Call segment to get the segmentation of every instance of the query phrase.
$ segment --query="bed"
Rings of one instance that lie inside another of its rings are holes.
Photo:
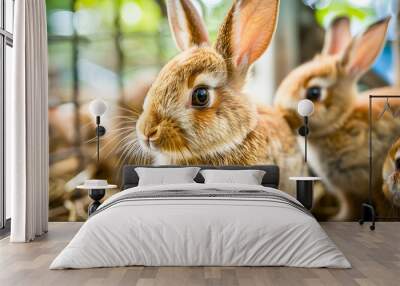
[[[72,240],[50,265],[50,269],[113,267],[138,265],[151,266],[273,266],[351,268],[350,264],[342,253],[330,239],[312,215],[294,198],[278,189],[279,181],[279,170],[277,166],[225,167],[215,167],[201,166],[202,169],[213,168],[235,170],[249,169],[264,170],[265,174],[260,185],[230,184],[205,184],[200,173],[195,178],[196,183],[144,186],[138,186],[139,178],[135,170],[136,166],[125,166],[123,170],[122,191],[108,198],[85,223]]]

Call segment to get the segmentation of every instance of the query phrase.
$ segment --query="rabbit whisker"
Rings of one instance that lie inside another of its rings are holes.
[[[112,119],[126,119],[134,121],[138,121],[136,120],[138,119],[131,116],[125,116],[120,115],[116,116],[113,116]]]
[[[108,157],[111,153],[117,153],[117,152],[119,149],[122,143],[128,140],[129,138],[129,134],[126,135],[120,140],[115,144],[117,144],[117,146],[109,151],[106,156],[107,159]],[[101,150],[105,149],[107,147],[112,143],[116,143],[115,142],[116,141],[110,140]]]
[[[120,166],[123,162],[125,156],[127,152],[129,152],[130,147],[132,143],[129,141],[125,143],[123,149],[121,150],[123,150],[119,157],[119,158],[117,162],[117,166]]]
[[[139,115],[141,112],[138,110],[130,109],[120,106],[116,107],[116,108],[122,111],[124,111],[130,113],[134,115]]]
[[[83,144],[88,144],[96,141],[97,137],[94,137],[88,140],[83,142]]]

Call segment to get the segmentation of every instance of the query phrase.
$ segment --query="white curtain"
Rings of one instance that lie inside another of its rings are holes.
[[[14,44],[13,53],[14,58],[13,83],[13,92],[6,102],[6,187],[11,189],[11,231],[10,242],[26,242],[30,241],[46,232],[48,228],[48,118],[47,114],[48,96],[47,31],[45,0],[15,0]]]

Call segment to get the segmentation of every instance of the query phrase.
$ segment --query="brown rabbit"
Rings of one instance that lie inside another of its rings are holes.
[[[235,1],[219,31],[215,46],[211,46],[205,25],[190,0],[170,0],[167,4],[170,26],[176,43],[181,52],[162,69],[146,96],[143,109],[136,126],[136,131],[142,147],[152,157],[155,164],[179,164],[242,165],[265,164],[277,164],[281,168],[283,181],[282,188],[286,191],[288,187],[285,183],[289,175],[299,175],[303,166],[301,154],[298,149],[297,142],[284,118],[273,109],[263,106],[256,106],[242,91],[249,68],[263,53],[268,46],[274,32],[277,20],[279,0],[258,1],[254,0]]]
[[[377,211],[381,214],[388,217],[393,216],[399,217],[400,213],[400,138],[392,147],[389,152],[385,160],[383,167],[382,175],[383,179],[383,194],[382,199],[376,201]]]
[[[346,17],[334,20],[327,34],[324,47],[322,53],[310,61],[293,70],[283,81],[277,91],[275,102],[275,106],[284,113],[293,130],[297,129],[301,120],[296,111],[298,102],[305,98],[312,100],[315,106],[315,112],[309,119],[311,133],[309,137],[309,165],[316,174],[321,177],[326,188],[338,197],[340,205],[340,210],[336,218],[351,220],[359,217],[361,210],[361,203],[367,200],[369,176],[368,143],[368,96],[359,95],[357,88],[358,79],[368,70],[379,54],[384,44],[389,18],[385,19],[374,24],[358,37],[351,38],[349,21]],[[374,125],[372,132],[374,142],[373,146],[374,166],[374,190],[380,190],[382,185],[381,172],[384,158],[393,142],[400,134],[400,119],[395,119],[388,113],[378,120],[384,101],[376,100],[372,109]],[[303,139],[299,137],[301,144]]]

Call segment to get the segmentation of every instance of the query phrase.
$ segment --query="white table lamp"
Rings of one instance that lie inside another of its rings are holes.
[[[99,140],[101,136],[105,135],[106,131],[105,127],[101,126],[100,123],[100,117],[106,112],[107,108],[107,106],[105,102],[99,99],[95,99],[90,103],[89,108],[93,116],[95,116],[96,120],[96,125],[97,149],[97,162],[99,162],[100,154],[99,145],[100,147],[100,142]]]
[[[309,133],[308,122],[308,117],[312,115],[314,111],[314,105],[312,101],[307,99],[302,99],[298,104],[298,108],[297,110],[300,116],[304,117],[304,125],[298,129],[299,136],[300,135],[305,137],[305,161],[307,164],[307,138]]]

